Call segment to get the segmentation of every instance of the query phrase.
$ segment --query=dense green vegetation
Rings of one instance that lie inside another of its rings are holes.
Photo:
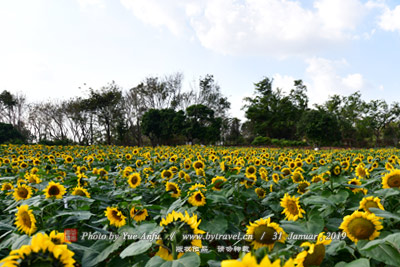
[[[0,121],[9,125],[16,131],[11,138],[4,134],[0,142],[27,142],[49,144],[79,144],[154,145],[205,144],[241,145],[305,146],[344,146],[359,147],[382,146],[398,146],[400,138],[400,107],[398,103],[389,104],[382,100],[372,100],[367,102],[362,99],[359,91],[347,96],[333,95],[324,103],[310,107],[306,87],[301,80],[295,80],[291,91],[285,94],[281,89],[273,87],[273,79],[265,78],[254,84],[253,96],[245,98],[243,104],[246,119],[243,123],[237,118],[229,117],[229,110],[231,105],[212,75],[201,76],[196,87],[188,91],[182,91],[183,74],[178,73],[164,77],[149,77],[133,88],[126,91],[113,82],[99,89],[89,88],[86,97],[77,97],[57,102],[27,103],[24,96],[12,94],[5,90],[0,95]]]

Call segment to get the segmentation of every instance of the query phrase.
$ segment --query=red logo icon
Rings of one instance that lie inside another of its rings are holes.
[[[68,229],[64,229],[64,241],[67,242],[77,242],[78,238],[78,230],[75,228],[66,228]]]

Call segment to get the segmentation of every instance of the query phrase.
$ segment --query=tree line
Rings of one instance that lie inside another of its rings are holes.
[[[230,101],[221,93],[221,89],[211,74],[200,77],[196,86],[188,91],[182,91],[183,73],[176,73],[165,77],[147,77],[136,86],[128,90],[123,90],[114,81],[98,89],[89,88],[87,96],[77,96],[65,100],[28,103],[25,96],[11,93],[5,90],[0,94],[0,143],[9,142],[20,142],[50,144],[77,144],[81,145],[104,144],[127,145],[156,145],[201,144],[300,146],[308,145],[325,146],[325,145],[362,147],[371,146],[398,146],[400,138],[400,107],[398,103],[388,104],[383,100],[372,100],[368,102],[362,100],[360,92],[356,92],[348,96],[333,95],[324,103],[310,107],[306,87],[301,80],[295,80],[292,88],[287,94],[278,88],[273,88],[273,80],[266,77],[254,84],[253,96],[245,98],[243,108],[246,119],[243,123],[237,118],[229,117]]]

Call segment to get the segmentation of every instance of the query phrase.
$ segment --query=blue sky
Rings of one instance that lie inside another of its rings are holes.
[[[243,97],[253,95],[254,84],[264,77],[274,78],[274,86],[289,91],[295,79],[302,79],[307,86],[311,103],[322,103],[332,94],[348,95],[359,90],[365,100],[384,99],[388,102],[399,101],[400,23],[400,4],[396,1],[373,0],[369,1],[349,0],[313,0],[301,1],[279,0],[113,0],[2,0],[0,4],[0,91],[22,92],[30,102],[85,95],[80,87],[98,88],[113,80],[126,90],[136,85],[146,77],[154,75],[161,76],[182,72],[185,78],[183,90],[193,87],[200,76],[213,74],[222,91],[232,103],[231,115],[244,119],[244,113],[240,109]]]

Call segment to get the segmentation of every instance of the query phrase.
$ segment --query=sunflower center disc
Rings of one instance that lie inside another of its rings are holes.
[[[199,193],[197,193],[195,197],[195,200],[199,202],[203,201],[202,200],[202,195]]]
[[[57,186],[53,186],[51,187],[50,187],[49,191],[49,195],[55,196],[60,194],[60,191],[58,187]]]
[[[137,177],[133,176],[131,179],[131,182],[134,186],[137,182]]]
[[[26,212],[24,212],[20,215],[23,222],[23,225],[29,228],[31,228],[31,220],[29,214]]]
[[[389,187],[400,187],[400,177],[399,175],[395,175],[389,178],[387,184],[388,182]]]
[[[76,193],[76,195],[82,196],[86,196],[84,192],[81,190],[77,190]]]
[[[323,244],[319,244],[314,247],[314,251],[313,254],[308,254],[305,259],[303,263],[303,264],[305,267],[310,266],[320,266],[325,256],[325,247]]]
[[[28,194],[28,190],[24,188],[22,188],[18,190],[18,196],[21,198],[26,198]]]
[[[119,216],[117,211],[113,210],[112,212],[112,216],[115,220],[120,221],[122,220],[120,216]]]
[[[296,203],[292,202],[294,201],[289,201],[287,205],[287,207],[290,213],[294,215],[298,215],[298,209]]]
[[[272,244],[277,240],[273,240],[274,234],[277,231],[273,228],[265,225],[261,225],[257,227],[256,227],[254,231],[254,240],[260,243],[265,244]]]
[[[354,218],[348,225],[349,233],[358,239],[363,239],[363,240],[367,239],[374,233],[375,229],[375,228],[374,224],[370,221],[366,219],[362,218]]]
[[[377,204],[373,201],[369,201],[365,203],[366,210],[369,212],[370,212],[369,208],[379,208]]]

